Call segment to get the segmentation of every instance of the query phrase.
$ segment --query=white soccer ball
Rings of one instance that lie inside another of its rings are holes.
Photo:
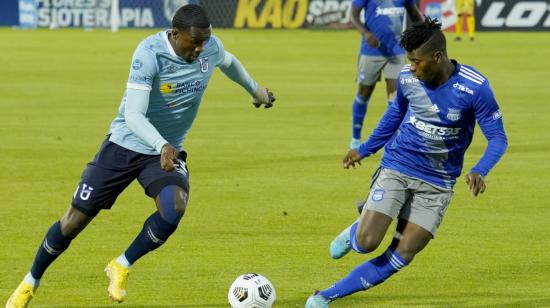
[[[271,308],[276,298],[276,293],[273,284],[265,277],[259,274],[253,273],[238,276],[229,288],[228,296],[229,304],[234,308]]]

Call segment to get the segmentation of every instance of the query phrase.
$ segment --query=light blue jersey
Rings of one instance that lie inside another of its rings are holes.
[[[380,43],[379,48],[373,48],[362,38],[360,54],[374,56],[383,56],[387,57],[404,54],[404,51],[399,44],[403,30],[403,22],[406,6],[416,5],[414,0],[352,0],[352,6],[363,9],[365,21],[365,25],[369,31],[373,33]]]
[[[148,37],[140,43],[134,53],[130,69],[127,88],[146,90],[150,90],[149,103],[146,116],[149,121],[158,131],[162,137],[178,150],[182,150],[182,144],[196,116],[201,100],[215,67],[221,65],[225,55],[223,46],[219,39],[212,35],[209,40],[205,42],[204,49],[196,60],[190,64],[176,54],[168,39],[169,29]],[[127,126],[124,114],[127,95],[125,91],[116,117],[111,124],[109,132],[111,135],[109,140],[123,147],[139,153],[151,155],[159,155],[158,151],[152,146],[146,143],[132,132]]]
[[[385,151],[381,162],[382,166],[426,181],[445,188],[452,188],[463,167],[464,155],[472,140],[476,120],[488,141],[487,149],[472,171],[486,176],[504,153],[507,143],[500,110],[487,79],[471,67],[459,64],[452,60],[456,67],[454,72],[445,83],[434,88],[417,79],[410,71],[410,65],[406,65],[398,78],[397,95],[368,141],[360,146],[358,150],[362,157],[369,156],[385,145]],[[398,128],[400,132],[392,138]]]

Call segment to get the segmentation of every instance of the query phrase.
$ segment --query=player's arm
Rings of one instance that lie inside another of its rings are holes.
[[[400,87],[398,84],[397,94],[395,100],[389,106],[371,135],[366,142],[360,145],[358,149],[353,149],[348,152],[344,158],[343,163],[344,168],[355,167],[356,163],[360,165],[360,161],[364,158],[369,156],[375,153],[385,145],[392,137],[398,129],[403,120],[403,119],[407,112],[408,104],[408,100],[403,95]]]
[[[474,197],[484,192],[486,187],[484,178],[497,163],[506,151],[508,143],[506,134],[504,128],[501,113],[492,91],[487,80],[481,89],[474,105],[476,119],[483,133],[487,140],[487,147],[484,153],[478,162],[465,177],[465,180],[468,185],[471,192]]]
[[[364,6],[366,2],[365,0],[353,0],[351,7],[351,22],[356,29],[360,32],[363,37],[372,48],[378,48],[380,44],[374,34],[370,32],[367,26],[361,22],[360,16]]]
[[[226,50],[224,53],[223,60],[219,66],[223,73],[235,82],[243,87],[253,98],[253,103],[256,108],[260,107],[263,104],[266,109],[272,107],[275,100],[275,98],[272,92],[258,84],[249,74],[237,58]]]
[[[422,14],[420,12],[414,0],[410,0],[409,2],[405,4],[405,7],[408,15],[413,22],[419,22],[423,20]]]
[[[158,131],[149,121],[146,116],[149,104],[149,97],[154,78],[158,72],[155,55],[146,46],[143,42],[136,50],[133,56],[126,92],[124,115],[126,124],[129,130],[147,144],[154,148],[161,156],[161,167],[167,171],[174,170],[173,162],[179,152],[163,138]]]
[[[167,171],[171,171],[175,169],[173,163],[178,155],[178,151],[163,138],[155,127],[150,123],[146,117],[149,101],[150,90],[143,88],[139,88],[134,85],[128,85],[124,115],[127,127],[137,136],[146,143],[156,149],[159,154],[161,154],[161,167]]]

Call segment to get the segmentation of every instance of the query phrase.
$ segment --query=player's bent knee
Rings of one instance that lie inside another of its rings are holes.
[[[187,205],[188,195],[185,190],[178,186],[174,185],[170,185],[163,188],[156,199],[158,208],[162,218],[168,223],[173,225],[177,225],[183,216]]]
[[[365,232],[357,232],[356,235],[356,240],[363,250],[371,252],[372,251],[376,250],[379,246],[382,240]]]

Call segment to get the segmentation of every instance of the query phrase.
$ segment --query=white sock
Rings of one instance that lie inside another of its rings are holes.
[[[127,259],[124,253],[122,253],[116,260],[118,263],[127,268],[130,268],[131,266],[131,265]]]
[[[40,279],[35,279],[30,272],[24,277],[24,282],[25,282],[33,287],[33,289],[37,289],[39,287],[40,283]]]

